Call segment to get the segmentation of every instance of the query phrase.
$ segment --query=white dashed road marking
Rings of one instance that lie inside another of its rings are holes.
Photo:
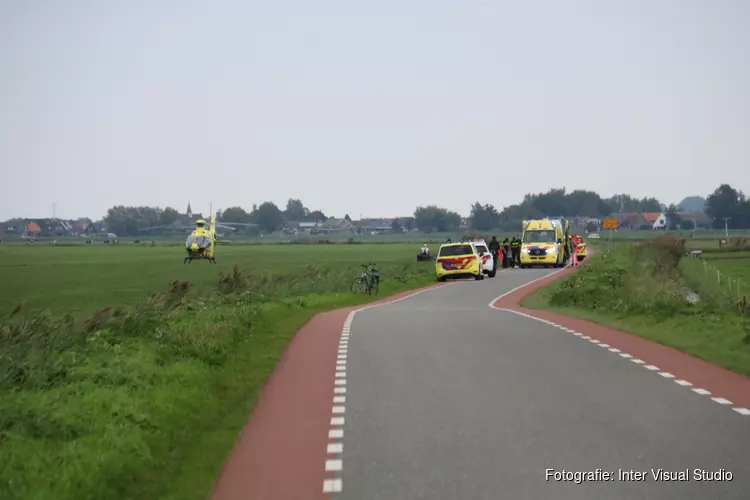
[[[700,395],[710,396],[711,392],[705,389],[699,388],[694,388],[692,383],[686,380],[678,379],[671,373],[665,371],[661,371],[658,366],[648,364],[643,360],[634,357],[630,354],[623,352],[619,349],[576,331],[553,322],[511,309],[500,308],[493,305],[495,302],[516,290],[515,289],[494,299],[489,305],[491,308],[512,313],[556,327],[561,330],[572,333],[576,336],[582,339],[587,340],[591,343],[607,349],[611,352],[616,353],[623,358],[627,359],[634,363],[642,366],[648,370],[658,372],[659,375],[667,379],[671,379],[677,384],[683,387],[688,387],[694,392]],[[722,405],[733,405],[732,401],[719,397],[712,397],[711,400]],[[733,410],[741,415],[750,416],[750,409],[741,407],[734,407]],[[532,280],[532,281],[518,288],[519,289],[538,280]]]
[[[342,438],[343,436],[343,429],[330,429],[329,432],[329,438]]]
[[[345,422],[344,414],[346,410],[344,404],[347,398],[342,394],[346,394],[346,369],[349,339],[353,320],[357,312],[387,304],[391,304],[434,289],[435,288],[426,288],[384,303],[368,305],[352,311],[348,314],[341,331],[341,336],[338,347],[335,378],[333,392],[334,391],[332,412],[333,416],[330,420],[330,425],[334,427],[328,430],[329,439],[339,440],[327,443],[327,452],[331,454],[342,453],[344,431],[341,427]],[[323,493],[338,493],[343,491],[342,479],[339,477],[325,478],[323,485]],[[340,473],[343,469],[343,461],[339,459],[325,460],[325,472]]]
[[[725,405],[730,405],[733,403],[732,402],[726,399],[719,397],[715,397],[710,399],[720,404]]]
[[[342,492],[342,483],[341,479],[327,479],[324,481],[323,492],[326,493],[335,493]]]

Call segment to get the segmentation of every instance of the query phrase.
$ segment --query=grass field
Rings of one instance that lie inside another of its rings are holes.
[[[264,383],[294,332],[316,312],[366,302],[374,298],[352,294],[348,288],[364,262],[375,261],[382,275],[380,297],[434,282],[433,264],[415,262],[415,245],[289,245],[228,247],[217,250],[218,265],[196,262],[184,266],[182,248],[126,245],[74,247],[3,245],[0,250],[3,279],[0,341],[0,499],[100,500],[104,498],[198,500],[207,496]],[[24,298],[27,308],[9,318],[10,311]],[[194,282],[192,287],[170,287],[175,280]],[[219,272],[224,272],[228,278],[219,284]],[[148,293],[160,293],[147,301]],[[231,271],[237,263],[240,273]]]
[[[228,246],[217,249],[217,265],[212,265],[206,262],[194,262],[188,265],[183,265],[184,251],[179,247],[160,247],[117,245],[69,247],[6,245],[0,248],[0,271],[3,277],[3,285],[0,291],[0,311],[11,311],[22,299],[26,299],[30,308],[43,308],[59,313],[89,314],[104,307],[130,304],[145,298],[150,293],[164,291],[175,280],[194,282],[196,291],[215,288],[220,272],[230,273],[235,263],[246,273],[260,276],[270,273],[275,276],[288,276],[309,268],[334,268],[342,274],[341,290],[347,289],[343,282],[356,276],[360,264],[372,261],[393,271],[393,265],[402,266],[413,261],[419,246],[405,244],[383,245],[361,245],[294,245]]]
[[[705,273],[703,261],[680,258],[684,251],[676,242],[654,240],[638,248],[628,245],[615,245],[610,254],[603,250],[578,272],[551,285],[526,298],[522,305],[534,309],[547,309],[599,323],[638,335],[685,352],[750,377],[750,314],[745,301],[724,284],[717,285],[715,273]],[[710,254],[709,263],[735,279],[747,275],[750,270],[750,255],[736,252],[729,252],[722,254]],[[689,291],[697,292],[701,298],[699,303],[690,303],[686,298]]]

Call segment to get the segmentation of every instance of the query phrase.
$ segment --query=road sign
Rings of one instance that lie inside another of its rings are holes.
[[[619,223],[617,219],[605,219],[601,222],[603,222],[603,228],[606,229],[617,229],[619,225]]]

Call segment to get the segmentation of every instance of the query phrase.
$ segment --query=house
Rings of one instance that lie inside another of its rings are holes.
[[[42,230],[39,224],[32,222],[31,222],[26,225],[25,230],[25,236],[37,236],[41,234]]]
[[[379,219],[363,219],[356,222],[355,225],[358,233],[383,233],[392,231],[394,220],[398,220],[391,218],[381,218]]]
[[[88,234],[88,230],[91,225],[86,221],[77,221],[72,227],[70,233],[75,236],[78,236]]]
[[[678,212],[677,214],[682,220],[691,221],[696,228],[702,228],[709,229],[711,226],[712,220],[706,213],[702,212]]]
[[[345,219],[338,219],[334,217],[329,217],[327,220],[321,223],[317,224],[317,231],[321,233],[336,233],[349,230],[349,231],[353,231],[355,228],[352,223]]]
[[[654,230],[666,230],[668,227],[668,220],[665,212],[658,213],[654,212],[652,213],[644,213],[642,214],[647,223],[651,224],[651,228]]]
[[[618,221],[618,229],[628,229],[632,230],[647,229],[653,229],[653,223],[649,223],[643,215],[639,213],[632,213],[622,212],[612,214],[611,218]]]
[[[470,225],[470,219],[468,218],[461,218],[459,224],[458,229],[461,230],[465,230],[469,229]]]
[[[318,232],[321,222],[297,221],[287,221],[281,226],[281,231],[287,234],[299,234],[297,233],[315,234]]]

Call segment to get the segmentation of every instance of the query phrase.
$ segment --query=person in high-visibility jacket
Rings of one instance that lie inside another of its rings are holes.
[[[511,250],[512,256],[512,267],[520,266],[520,257],[521,245],[522,243],[520,237],[516,237],[514,236],[510,243]]]
[[[574,268],[577,264],[576,248],[577,246],[577,238],[571,235],[569,236],[570,256],[571,256],[570,261],[570,266],[574,266]]]

